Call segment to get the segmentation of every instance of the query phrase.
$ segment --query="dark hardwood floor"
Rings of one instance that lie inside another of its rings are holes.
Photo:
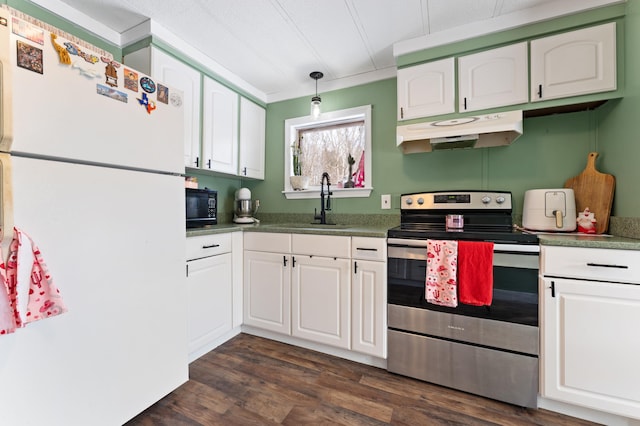
[[[318,424],[333,425],[588,425],[592,423],[542,410],[526,409],[392,374],[387,371],[289,345],[245,334],[241,334],[191,364],[189,381],[132,420],[126,425],[259,425],[272,424],[295,425]]]

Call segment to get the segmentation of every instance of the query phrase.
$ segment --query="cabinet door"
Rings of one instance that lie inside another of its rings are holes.
[[[188,321],[189,361],[193,360],[192,355],[197,351],[232,329],[232,284],[231,253],[225,254],[189,261],[187,265]]]
[[[538,101],[607,91],[616,90],[616,23],[610,23],[602,25],[543,38],[531,41],[531,101]]]
[[[386,337],[387,327],[386,314],[387,310],[386,301],[387,282],[386,277],[386,263],[382,262],[355,260],[352,284],[352,301],[351,305],[352,313],[352,350],[379,357],[386,358]]]
[[[471,55],[463,56],[458,59],[459,112],[474,111],[483,109],[524,103],[528,102],[528,74],[527,43],[524,42]]]
[[[454,95],[455,91],[454,84],[454,57],[401,69],[397,73],[398,120],[406,120],[414,118],[425,117],[454,112],[455,108]]]
[[[295,262],[292,266],[292,335],[317,342],[349,349],[350,345],[350,278],[349,274],[350,262],[346,259],[303,256],[293,255]]]
[[[223,173],[236,174],[238,162],[238,95],[230,89],[210,78],[205,76],[203,80],[203,120],[202,139],[203,155],[202,168]]]
[[[244,324],[285,334],[291,334],[291,315],[290,311],[291,281],[290,255],[249,251],[244,251]]]
[[[238,172],[240,176],[258,179],[264,179],[265,151],[266,110],[245,98],[241,98],[240,105],[240,160]]]
[[[640,369],[637,364],[640,357],[640,335],[633,327],[640,317],[640,289],[637,285],[621,284],[580,280],[544,278],[542,282],[544,287],[543,359],[544,367],[543,392],[546,397],[624,416],[640,418]]]
[[[200,166],[200,102],[201,80],[200,73],[184,63],[161,51],[156,48],[152,48],[151,53],[151,75],[160,81],[183,92],[182,102],[184,106],[185,121],[184,124],[184,161],[185,167],[192,167],[196,168]]]

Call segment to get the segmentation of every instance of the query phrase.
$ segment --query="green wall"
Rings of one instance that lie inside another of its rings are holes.
[[[515,213],[520,213],[525,190],[535,188],[562,187],[566,179],[579,173],[585,166],[588,153],[595,148],[595,137],[597,133],[596,110],[524,119],[524,135],[510,146],[481,149],[444,151],[405,155],[396,147],[396,79],[382,81],[336,91],[321,93],[323,112],[368,104],[372,104],[372,142],[373,190],[371,198],[334,199],[333,213],[359,213],[398,214],[400,193],[435,190],[476,189],[505,190],[514,192]],[[267,108],[267,139],[265,182],[245,182],[252,190],[254,198],[260,199],[262,212],[274,212],[313,213],[313,209],[319,204],[318,200],[286,200],[283,194],[284,124],[285,119],[308,114],[310,96],[269,104]],[[392,210],[380,210],[380,194],[392,194]]]
[[[608,103],[598,110],[597,116],[599,125],[597,131],[598,151],[600,155],[598,165],[600,171],[613,174],[616,178],[616,188],[613,207],[613,215],[624,217],[640,217],[640,54],[638,47],[640,43],[640,0],[629,0],[627,4],[627,10],[625,26],[625,73],[627,77],[625,84],[625,97],[618,101]]]

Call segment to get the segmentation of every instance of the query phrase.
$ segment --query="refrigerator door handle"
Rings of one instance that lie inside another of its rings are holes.
[[[10,242],[14,225],[13,218],[12,180],[11,154],[6,153],[0,153],[0,179],[1,177],[0,187],[0,241]],[[5,241],[5,236],[8,239]]]

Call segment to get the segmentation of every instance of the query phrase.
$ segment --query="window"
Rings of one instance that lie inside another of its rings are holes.
[[[349,109],[324,113],[315,121],[309,116],[294,118],[285,121],[285,148],[284,193],[287,198],[312,198],[318,196],[320,181],[323,172],[329,172],[333,197],[368,197],[372,189],[371,184],[371,105]],[[303,176],[309,176],[309,187],[305,190],[297,191],[292,188],[290,180],[296,167]],[[351,163],[351,179],[349,179],[349,163]]]

